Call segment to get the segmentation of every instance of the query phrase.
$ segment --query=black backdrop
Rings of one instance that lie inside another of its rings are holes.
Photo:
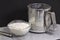
[[[38,3],[36,2],[41,3],[46,3],[52,6],[52,10],[56,13],[56,17],[57,23],[60,23],[60,1],[58,0],[0,0],[0,26],[5,26],[11,21],[15,19],[19,19],[23,20],[28,21],[28,14],[27,10],[28,12],[27,6],[28,4],[33,3]]]

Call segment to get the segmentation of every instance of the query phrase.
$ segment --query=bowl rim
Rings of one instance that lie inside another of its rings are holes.
[[[9,25],[14,23],[25,23],[29,25],[28,27],[24,28],[25,29],[29,28],[31,24],[23,20],[13,20],[7,24],[7,26],[10,30],[11,28]],[[17,22],[15,22],[15,21],[16,21]]]

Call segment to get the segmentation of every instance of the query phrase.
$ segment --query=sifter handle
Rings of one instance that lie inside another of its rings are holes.
[[[50,25],[47,26],[47,30],[49,32],[55,30],[56,27],[56,18],[55,18],[55,13],[54,12],[47,12],[47,14],[49,14],[50,15],[50,22],[51,22]],[[49,21],[46,21],[46,25],[49,23]],[[52,23],[52,26],[51,26],[51,23]],[[49,16],[48,17],[49,17]],[[49,19],[49,18],[48,19]]]

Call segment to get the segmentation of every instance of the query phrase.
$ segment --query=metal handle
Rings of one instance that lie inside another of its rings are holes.
[[[51,14],[52,21],[53,29],[57,28],[56,27],[56,20],[55,13],[54,12],[50,12]]]
[[[53,12],[48,12],[47,11],[45,20],[46,22],[46,31],[49,31],[47,32],[52,31],[55,29],[56,23],[55,13]],[[54,26],[51,26],[51,22],[52,24]]]

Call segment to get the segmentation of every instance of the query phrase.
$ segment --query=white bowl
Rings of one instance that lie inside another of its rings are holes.
[[[20,36],[24,35],[28,33],[31,27],[30,27],[29,23],[21,21],[22,20],[18,21],[20,20],[14,20],[7,25],[10,30],[10,32],[16,35],[20,35]],[[18,23],[18,22],[21,23],[25,23],[29,25],[28,27],[21,29],[16,29],[11,26],[10,25],[14,23]],[[14,21],[15,21],[16,22],[14,22]]]

